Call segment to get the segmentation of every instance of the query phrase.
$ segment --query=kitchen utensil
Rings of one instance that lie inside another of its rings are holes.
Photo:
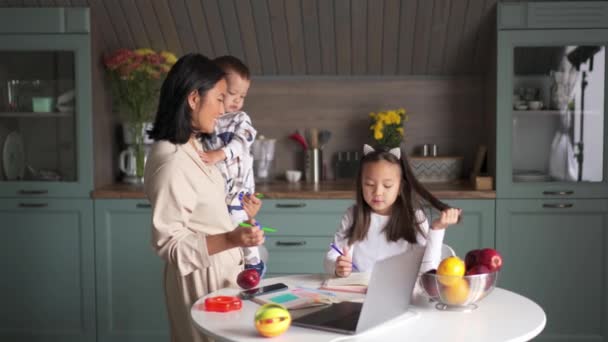
[[[323,149],[326,144],[328,143],[331,138],[332,133],[330,131],[326,130],[321,130],[319,133],[319,139],[320,149]]]
[[[25,164],[25,152],[22,137],[17,131],[12,131],[6,138],[3,148],[3,167],[6,180],[21,180],[24,178]]]
[[[308,145],[305,139],[300,133],[296,131],[289,136],[290,139],[296,141],[304,150],[308,149]]]
[[[307,149],[305,155],[305,178],[307,182],[314,183],[318,183],[322,178],[322,164],[323,166],[322,150],[317,148]]]
[[[311,139],[309,141],[312,149],[318,149],[319,147],[319,137],[317,128],[311,128],[310,131],[310,135]]]
[[[302,174],[302,172],[298,170],[286,170],[286,178],[288,182],[294,183],[300,181]]]

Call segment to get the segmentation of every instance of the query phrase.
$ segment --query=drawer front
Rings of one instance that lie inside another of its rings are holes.
[[[331,236],[316,237],[304,236],[281,236],[266,237],[265,245],[269,252],[268,267],[268,272],[274,274],[292,274],[323,273],[323,261],[333,237]]]
[[[349,200],[264,200],[263,208],[258,215],[257,219],[262,225],[276,228],[279,234],[284,235],[315,236],[333,236],[339,225],[342,217],[347,208],[352,205],[353,201]]]

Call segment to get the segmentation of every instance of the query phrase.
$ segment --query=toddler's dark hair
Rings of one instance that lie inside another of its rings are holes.
[[[244,79],[250,80],[250,73],[249,69],[241,60],[236,57],[229,55],[224,55],[226,56],[221,56],[214,59],[213,62],[215,63],[227,74],[231,72],[234,72]]]

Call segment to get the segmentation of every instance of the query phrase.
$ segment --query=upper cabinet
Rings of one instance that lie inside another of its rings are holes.
[[[91,79],[91,62],[88,9],[35,9],[1,9],[0,14],[0,181],[0,196],[73,197],[87,197],[92,189]]]
[[[608,2],[541,2],[537,3],[504,3],[499,6],[498,18],[497,147],[497,195],[503,198],[542,197],[604,197],[608,188],[608,165],[606,155],[608,121],[606,115],[607,84]]]

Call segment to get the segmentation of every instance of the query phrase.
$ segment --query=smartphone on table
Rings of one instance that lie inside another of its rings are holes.
[[[287,285],[283,283],[277,283],[260,287],[247,290],[240,292],[240,298],[245,300],[250,299],[257,296],[288,289]]]

